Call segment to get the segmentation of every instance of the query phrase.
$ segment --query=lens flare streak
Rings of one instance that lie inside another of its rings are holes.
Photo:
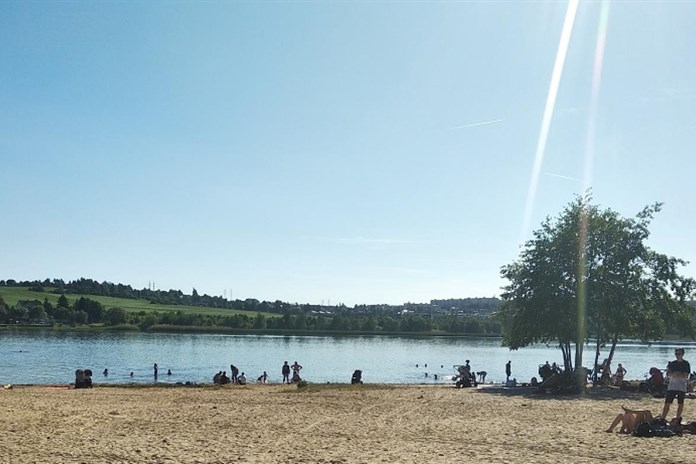
[[[535,154],[534,163],[526,203],[520,242],[522,244],[530,226],[533,206],[535,199],[549,132],[566,57],[578,7],[579,0],[570,0],[568,4],[551,78],[549,89],[545,106]]]
[[[592,172],[595,154],[597,113],[602,72],[609,11],[609,0],[604,0],[601,5],[597,39],[593,66],[591,96],[585,154],[583,183],[585,193],[589,192],[592,182]],[[588,235],[588,211],[582,211],[579,223],[579,248],[578,252],[579,260],[578,270],[577,309],[577,340],[585,340],[586,332],[587,297],[586,275],[587,269],[587,255],[586,251]],[[582,342],[577,345],[578,359],[575,364],[582,361]]]

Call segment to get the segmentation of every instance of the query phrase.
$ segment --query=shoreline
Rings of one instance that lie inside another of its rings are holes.
[[[665,439],[643,439],[604,431],[622,406],[660,411],[663,400],[625,392],[574,396],[532,395],[492,388],[466,389],[435,385],[335,384],[310,385],[299,390],[295,385],[252,385],[240,386],[196,386],[181,388],[154,386],[111,386],[80,390],[31,386],[0,391],[0,407],[5,413],[0,424],[0,462],[172,463],[177,462],[219,463],[236,462],[271,463],[450,463],[469,458],[487,463],[528,462],[542,463],[645,462],[648,456],[669,456],[670,463],[691,463],[695,435]],[[685,420],[696,420],[696,402],[686,402]]]

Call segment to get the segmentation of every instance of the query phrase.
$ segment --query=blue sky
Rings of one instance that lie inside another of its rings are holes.
[[[153,280],[158,288],[264,300],[339,304],[425,302],[434,299],[500,295],[499,268],[517,257],[520,245],[547,215],[554,216],[589,184],[596,203],[630,216],[657,200],[666,204],[653,223],[650,243],[656,250],[696,262],[693,174],[696,133],[696,73],[695,46],[696,2],[581,2],[576,13],[533,202],[528,201],[541,124],[568,2],[1,2],[0,13],[0,278],[29,279],[86,277],[144,287]],[[599,87],[593,87],[598,35],[606,33]],[[603,7],[607,29],[599,27]],[[693,263],[683,273],[696,276]]]

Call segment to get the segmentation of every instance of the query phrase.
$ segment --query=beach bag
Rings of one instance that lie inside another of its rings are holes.
[[[679,435],[669,427],[664,419],[658,418],[650,422],[644,422],[638,425],[638,426],[632,435],[639,437],[651,437],[670,438]]]
[[[663,427],[659,427],[652,430],[653,434],[652,436],[656,437],[669,438],[673,437],[677,435],[678,434],[669,428],[669,427],[665,426]]]
[[[644,422],[640,424],[639,424],[636,429],[632,434],[633,436],[640,437],[653,437],[653,431],[651,428],[650,424],[648,422]]]

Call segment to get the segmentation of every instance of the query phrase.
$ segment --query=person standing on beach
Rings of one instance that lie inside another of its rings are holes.
[[[681,419],[683,411],[685,395],[687,388],[687,382],[691,370],[689,362],[683,359],[685,351],[683,348],[677,348],[675,351],[676,360],[668,363],[667,370],[667,375],[669,380],[667,390],[665,397],[665,402],[661,416],[665,421],[671,405],[676,397],[678,405],[676,417]]]
[[[291,367],[293,371],[298,373],[299,375],[299,371],[303,368],[302,367],[296,360],[293,365]]]
[[[506,381],[509,381],[511,374],[511,361],[509,360],[506,364],[505,369],[506,377]]]
[[[289,366],[287,361],[285,361],[282,367],[282,382],[285,383],[289,384],[290,382],[290,366]]]
[[[297,383],[297,382],[301,381],[300,372],[302,368],[302,367],[296,360],[292,366],[291,366],[293,373],[291,380],[291,383]]]
[[[158,376],[158,367],[157,363],[154,363],[153,369],[154,371],[154,379],[157,380]]]
[[[230,365],[231,377],[231,382],[235,385],[238,381],[239,369],[234,365]]]

